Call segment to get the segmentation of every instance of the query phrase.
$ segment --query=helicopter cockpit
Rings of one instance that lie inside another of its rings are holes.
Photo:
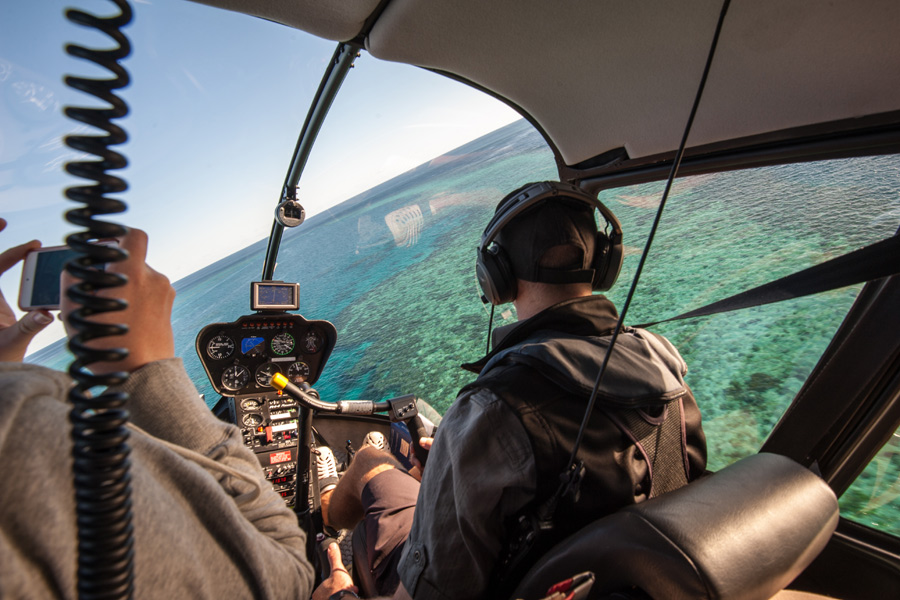
[[[891,0],[837,1],[816,9],[777,2],[707,1],[648,6],[631,3],[445,2],[366,1],[336,8],[316,0],[288,3],[202,0],[168,5],[139,3],[148,16],[134,27],[136,48],[153,48],[133,58],[135,134],[165,130],[166,143],[144,150],[136,140],[134,226],[162,212],[169,217],[149,233],[160,261],[175,274],[175,350],[211,412],[236,427],[269,483],[309,533],[307,555],[323,567],[319,541],[334,534],[363,595],[373,594],[351,532],[325,531],[317,498],[316,448],[329,447],[343,472],[373,430],[382,433],[396,459],[409,468],[470,376],[456,367],[491,350],[491,330],[516,322],[515,309],[483,305],[473,263],[480,235],[501,196],[529,181],[557,179],[574,185],[612,208],[624,233],[620,283],[606,294],[622,311],[622,326],[644,326],[671,339],[691,367],[687,378],[700,406],[709,449],[708,478],[590,526],[531,572],[513,598],[540,598],[553,583],[593,569],[597,559],[617,567],[596,575],[593,593],[659,597],[767,597],[786,587],[785,597],[871,598],[900,594],[900,330],[897,232],[900,212],[900,44],[894,30],[900,11]],[[60,151],[45,111],[59,103],[48,74],[25,67],[33,57],[0,41],[0,124],[9,143],[0,145],[0,193],[27,221],[9,240],[29,239],[45,226],[47,188],[41,174],[58,163],[77,161],[85,148]],[[26,360],[63,370],[72,358],[61,341],[30,354]],[[631,556],[599,545],[612,538],[647,542]],[[431,145],[443,130],[460,130],[477,121],[479,125],[441,146]],[[418,131],[424,155],[405,155],[397,146],[414,146],[408,131]],[[374,150],[366,145],[364,119],[376,124]],[[158,104],[169,117],[138,120]],[[394,168],[365,180],[375,162]],[[262,88],[255,71],[285,87]],[[404,125],[392,113],[418,117]]]
[[[381,402],[359,401],[320,402],[318,393],[311,386],[318,381],[338,339],[335,327],[328,321],[309,321],[301,315],[289,313],[299,308],[299,284],[276,281],[251,283],[250,303],[253,314],[240,317],[234,322],[209,324],[198,333],[196,340],[197,353],[211,384],[220,397],[211,410],[223,419],[240,427],[245,445],[257,454],[266,477],[289,506],[295,506],[297,493],[301,499],[316,493],[310,486],[310,445],[332,447],[340,464],[347,465],[369,431],[377,431],[391,440],[391,446],[408,467],[420,437],[431,435],[435,424],[426,417],[427,425],[419,415],[420,401],[413,394]],[[312,423],[314,410],[321,415],[315,428]],[[304,501],[297,507],[301,513],[310,509]],[[374,416],[379,412],[388,413],[388,420]],[[329,415],[344,415],[344,419],[328,419]],[[403,424],[392,429],[391,423]]]

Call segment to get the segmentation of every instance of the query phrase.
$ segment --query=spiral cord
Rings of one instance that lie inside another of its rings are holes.
[[[125,309],[123,300],[95,295],[97,291],[124,285],[125,277],[104,271],[103,265],[123,260],[128,256],[119,248],[89,244],[90,240],[118,237],[127,232],[123,226],[99,220],[94,216],[124,212],[126,205],[106,194],[124,192],[128,186],[124,180],[107,172],[128,166],[125,157],[109,148],[127,141],[126,131],[111,122],[128,114],[128,106],[113,92],[129,84],[128,72],[117,62],[130,54],[130,42],[119,30],[132,20],[132,11],[126,0],[112,0],[121,11],[117,16],[102,18],[77,10],[66,10],[66,17],[72,22],[101,31],[113,39],[119,47],[106,50],[96,50],[70,44],[65,49],[68,54],[94,63],[113,72],[114,78],[102,80],[65,76],[65,84],[106,102],[109,108],[64,107],[66,117],[107,132],[97,136],[67,136],[63,142],[72,149],[98,157],[96,161],[69,162],[64,167],[69,174],[97,183],[66,188],[65,195],[84,206],[66,212],[68,222],[85,229],[67,236],[67,243],[81,255],[67,265],[66,270],[80,281],[67,289],[67,296],[81,306],[68,316],[69,327],[77,333],[70,338],[69,349],[75,357],[68,370],[76,384],[70,392],[73,448],[73,468],[78,534],[78,597],[84,599],[132,598],[133,593],[133,535],[126,393],[107,391],[92,397],[91,388],[119,385],[127,379],[127,372],[96,376],[86,369],[91,363],[121,360],[128,352],[120,349],[100,350],[88,347],[87,343],[97,338],[125,333],[125,325],[96,323],[91,316]]]

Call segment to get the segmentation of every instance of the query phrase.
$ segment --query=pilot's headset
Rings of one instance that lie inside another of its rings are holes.
[[[492,219],[485,228],[478,251],[476,266],[476,275],[483,293],[482,301],[496,306],[515,300],[517,293],[516,277],[508,253],[515,249],[505,248],[495,240],[501,230],[515,218],[545,202],[565,202],[580,203],[600,212],[608,225],[596,232],[593,255],[588,269],[566,270],[543,270],[538,281],[557,284],[590,282],[594,291],[604,291],[610,289],[617,279],[623,260],[622,230],[619,221],[612,212],[595,197],[568,183],[548,181],[528,184],[510,193],[499,204]]]

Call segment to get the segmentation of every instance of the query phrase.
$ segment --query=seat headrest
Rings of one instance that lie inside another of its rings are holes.
[[[590,597],[599,598],[616,592],[638,588],[653,598],[750,600],[769,598],[790,583],[822,550],[839,522],[836,496],[823,480],[797,463],[779,454],[758,454],[743,459],[722,470],[662,496],[627,508],[597,521],[560,543],[536,564],[518,586],[513,598],[538,598],[556,582],[583,571],[592,571],[596,578]]]

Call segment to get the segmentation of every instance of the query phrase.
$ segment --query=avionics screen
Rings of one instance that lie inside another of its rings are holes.
[[[282,310],[295,309],[299,308],[298,294],[299,290],[299,284],[293,283],[271,283],[253,282],[253,288],[251,308],[254,310],[275,309]]]

